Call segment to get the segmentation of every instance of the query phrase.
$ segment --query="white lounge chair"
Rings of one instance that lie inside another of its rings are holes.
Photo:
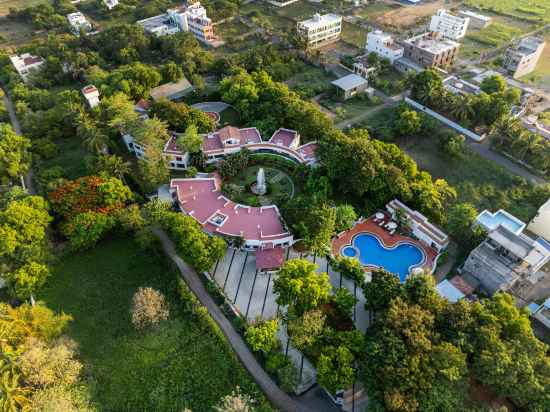
[[[383,220],[377,225],[382,226],[384,225],[384,220]]]
[[[389,232],[390,235],[394,235],[396,231],[396,229],[394,229]]]

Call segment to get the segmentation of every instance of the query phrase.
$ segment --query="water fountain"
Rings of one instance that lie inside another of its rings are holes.
[[[264,195],[267,191],[266,182],[264,169],[260,167],[257,173],[256,183],[254,183],[251,187],[252,192],[260,196]]]

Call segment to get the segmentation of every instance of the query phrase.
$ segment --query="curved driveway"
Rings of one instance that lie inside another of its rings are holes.
[[[211,316],[220,328],[228,340],[240,360],[273,405],[282,411],[295,412],[313,412],[308,408],[299,404],[287,394],[278,387],[258,362],[242,338],[236,331],[206,290],[196,271],[183,261],[176,252],[174,244],[163,230],[156,227],[153,231],[158,236],[161,241],[164,251],[177,266],[183,278],[191,290],[206,308]]]

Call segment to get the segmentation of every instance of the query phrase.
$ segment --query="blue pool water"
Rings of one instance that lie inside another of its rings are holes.
[[[419,264],[424,261],[424,254],[417,246],[406,243],[402,243],[393,248],[387,248],[381,244],[377,237],[368,233],[360,233],[353,238],[352,242],[352,246],[345,246],[341,251],[342,255],[348,257],[357,257],[363,266],[373,266],[380,267],[388,271],[399,275],[401,281],[404,281],[408,274],[411,267]]]

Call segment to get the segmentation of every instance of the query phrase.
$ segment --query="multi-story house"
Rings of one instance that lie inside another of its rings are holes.
[[[338,41],[340,37],[342,28],[342,16],[330,13],[324,15],[316,14],[310,19],[303,21],[297,23],[297,30],[298,34],[304,41],[308,49],[317,48]]]
[[[367,34],[367,38],[366,51],[369,53],[375,53],[379,56],[387,59],[393,64],[395,60],[403,57],[404,52],[404,48],[396,44],[392,36],[379,30],[375,30]]]
[[[213,45],[220,40],[215,36],[213,26],[211,19],[207,17],[206,9],[198,2],[168,10],[165,14],[160,15],[141,20],[137,22],[149,33],[158,37],[173,34],[180,32],[190,32],[201,42],[209,45]]]
[[[400,62],[404,59],[410,61],[414,64],[424,68],[444,68],[452,66],[458,54],[460,44],[454,41],[448,39],[444,39],[440,33],[436,32],[427,32],[415,36],[403,41],[404,49],[404,58],[396,60],[395,67],[401,71]]]
[[[540,298],[537,283],[550,278],[550,243],[541,237],[534,237],[523,230],[526,225],[518,219],[501,210],[495,213],[484,211],[478,217],[476,222],[488,232],[486,239],[470,253],[462,268],[463,274],[476,280],[483,291],[491,295],[500,291],[508,291],[520,299],[536,300]]]
[[[468,17],[456,16],[443,9],[439,9],[435,15],[431,19],[429,30],[433,32],[439,32],[444,37],[453,40],[457,40],[463,38],[466,34],[470,18]]]
[[[17,72],[24,82],[26,82],[30,73],[38,71],[41,65],[45,62],[43,58],[38,56],[34,56],[28,53],[25,53],[21,55],[14,55],[10,56],[10,60]]]
[[[514,78],[519,78],[533,71],[536,67],[538,61],[546,44],[544,40],[536,37],[527,37],[520,40],[520,41],[516,46],[508,48],[504,57],[503,66]]]
[[[81,31],[88,32],[92,31],[92,25],[81,12],[75,12],[67,15],[67,18],[70,25],[72,33],[79,37]]]

